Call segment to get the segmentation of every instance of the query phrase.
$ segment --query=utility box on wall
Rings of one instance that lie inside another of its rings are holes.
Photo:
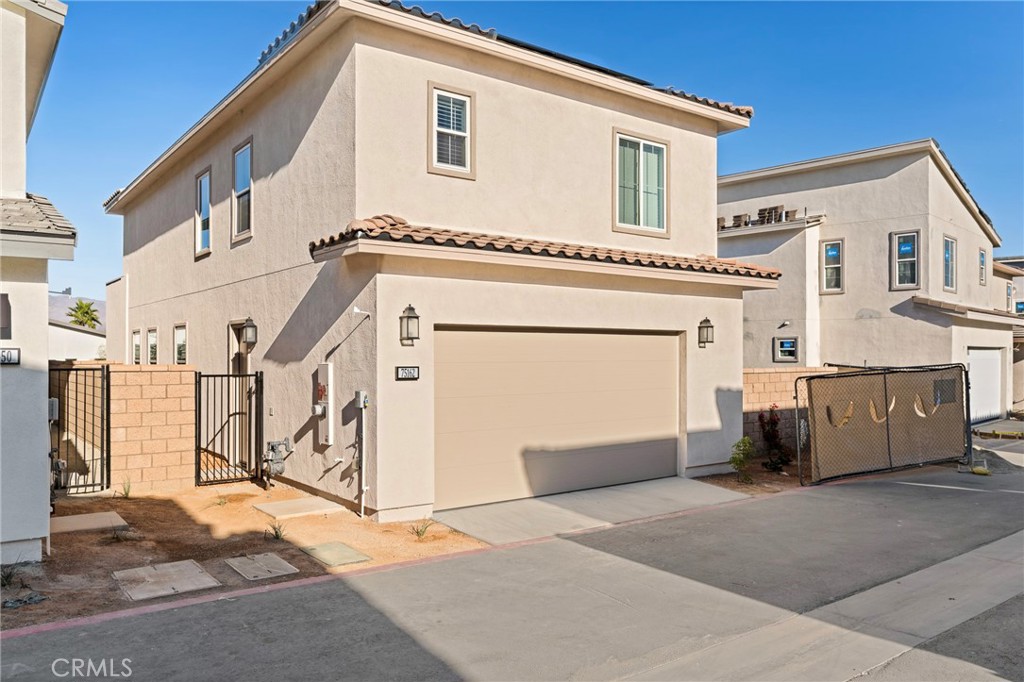
[[[313,415],[320,417],[318,445],[323,446],[333,446],[334,399],[333,394],[333,365],[329,363],[319,363],[316,376],[316,402],[313,407]]]

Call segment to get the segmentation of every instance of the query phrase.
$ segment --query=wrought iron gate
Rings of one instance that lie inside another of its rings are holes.
[[[196,486],[250,480],[258,477],[263,437],[263,373],[243,374],[203,374],[197,371],[195,393],[196,409],[195,458]]]
[[[969,410],[969,380],[964,365],[956,364],[936,366],[874,368],[797,378],[796,386],[797,450],[801,485],[859,474],[891,470],[963,458],[971,453]]]
[[[110,483],[110,371],[108,365],[98,367],[50,368],[48,397],[57,401],[56,418],[50,420],[51,453],[56,465],[53,470],[53,487],[70,493],[97,492],[108,488]]]

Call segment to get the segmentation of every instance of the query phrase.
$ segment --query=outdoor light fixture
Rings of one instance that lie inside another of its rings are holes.
[[[711,322],[708,318],[704,318],[698,325],[698,346],[703,349],[706,345],[714,342],[714,328]]]
[[[412,346],[416,340],[420,338],[419,329],[419,317],[411,304],[406,307],[400,318],[400,336],[401,344],[405,346]]]
[[[241,329],[241,341],[249,348],[256,345],[258,337],[258,329],[251,317],[247,317]]]

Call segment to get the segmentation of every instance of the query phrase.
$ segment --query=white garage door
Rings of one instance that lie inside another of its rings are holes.
[[[679,341],[677,336],[599,333],[439,330],[435,335],[435,509],[446,509],[675,475],[679,421]]]
[[[1002,416],[1001,401],[1003,391],[1001,351],[996,349],[968,348],[968,367],[970,383],[971,421],[975,423]]]

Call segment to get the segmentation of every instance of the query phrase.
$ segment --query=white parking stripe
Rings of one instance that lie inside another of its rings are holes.
[[[1024,494],[1024,491],[1017,490],[997,489],[983,489],[943,485],[918,483],[898,481],[894,481],[895,484],[904,485],[945,489],[969,491],[974,492],[998,492],[1020,494]]]

